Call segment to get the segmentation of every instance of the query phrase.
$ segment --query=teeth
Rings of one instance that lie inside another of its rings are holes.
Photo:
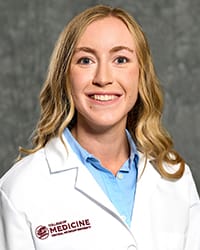
[[[90,97],[94,98],[93,99],[101,101],[110,101],[116,99],[114,98],[118,98],[114,95],[94,95]]]

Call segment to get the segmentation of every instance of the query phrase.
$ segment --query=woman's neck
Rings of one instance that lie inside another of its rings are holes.
[[[118,171],[126,160],[128,159],[129,155],[129,146],[126,135],[125,129],[113,129],[107,130],[101,133],[100,132],[96,133],[92,133],[80,127],[77,126],[72,129],[72,134],[83,148],[100,160],[101,164],[106,168],[110,170],[115,176]]]

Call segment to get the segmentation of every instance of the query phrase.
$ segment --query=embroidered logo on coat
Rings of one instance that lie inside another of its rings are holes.
[[[82,220],[78,220],[70,222],[69,222],[66,220],[54,223],[47,224],[49,225],[47,226],[41,226],[41,225],[36,228],[35,233],[38,238],[42,240],[46,239],[50,236],[53,237],[62,235],[82,230],[90,229],[91,228],[91,224],[89,220],[90,219],[84,219]]]
[[[45,226],[38,226],[35,231],[36,235],[39,239],[43,240],[49,237],[49,231],[47,227]]]

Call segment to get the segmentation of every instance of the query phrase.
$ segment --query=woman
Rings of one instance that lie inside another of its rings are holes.
[[[46,81],[41,92],[41,114],[33,140],[33,150],[22,149],[19,151],[28,155],[15,164],[1,180],[0,227],[1,250],[16,250],[85,249],[90,250],[101,249],[174,250],[200,250],[199,228],[200,222],[200,202],[190,170],[181,157],[174,151],[172,141],[161,123],[163,100],[159,84],[153,66],[147,41],[141,29],[134,19],[125,10],[102,6],[96,6],[86,10],[74,18],[66,27],[60,36],[53,52]]]

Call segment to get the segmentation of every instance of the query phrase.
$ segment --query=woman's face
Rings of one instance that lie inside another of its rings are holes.
[[[139,67],[136,52],[135,42],[133,37],[124,23],[116,17],[107,17],[106,18],[95,21],[88,25],[88,26],[78,41],[71,63],[69,75],[71,86],[72,95],[77,112],[77,126],[84,126],[93,130],[100,130],[110,128],[114,126],[120,126],[125,129],[128,112],[132,109],[137,99],[138,91]]]

